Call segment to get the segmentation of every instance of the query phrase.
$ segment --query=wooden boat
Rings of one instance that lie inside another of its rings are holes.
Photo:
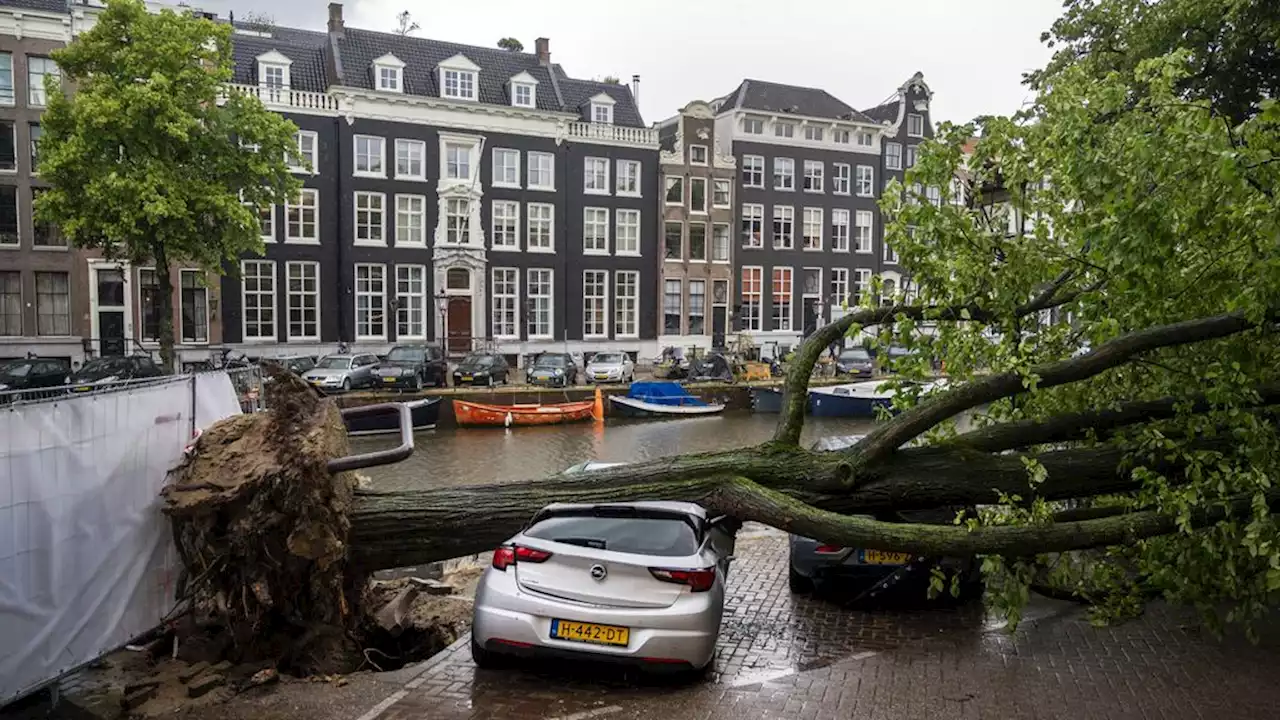
[[[591,418],[594,405],[594,400],[550,404],[531,404],[497,405],[478,403],[454,399],[453,403],[455,419],[460,426],[493,426],[502,427],[558,424],[585,420]]]
[[[636,382],[631,385],[627,396],[610,396],[610,401],[615,412],[622,416],[647,418],[660,417],[682,417],[708,415],[722,412],[726,407],[722,404],[711,404],[687,393],[679,383],[671,382]]]
[[[368,435],[396,433],[400,432],[398,416],[391,413],[382,413],[375,415],[365,415],[343,418],[349,435]],[[441,399],[437,397],[428,397],[403,403],[409,407],[415,432],[436,427],[440,410]]]
[[[781,389],[773,388],[752,388],[750,391],[752,411],[758,413],[780,413],[782,408],[782,401],[783,393]]]
[[[808,397],[810,414],[819,417],[857,417],[876,418],[877,408],[883,407],[893,413],[892,402],[896,391],[888,388],[882,391],[878,388],[885,383],[881,380],[868,381],[814,388],[810,388]],[[927,392],[939,383],[924,383],[921,388],[922,392]]]

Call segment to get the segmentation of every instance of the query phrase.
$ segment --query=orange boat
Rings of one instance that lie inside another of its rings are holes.
[[[595,401],[570,402],[554,404],[536,404],[494,405],[478,403],[454,399],[453,405],[456,422],[462,426],[494,426],[503,427],[557,424],[585,420],[592,416]]]

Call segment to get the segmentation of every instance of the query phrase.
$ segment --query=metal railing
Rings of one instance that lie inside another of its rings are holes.
[[[0,407],[12,409],[18,406],[57,401],[74,397],[94,396],[181,383],[189,385],[194,400],[196,374],[184,374],[102,382],[68,382],[46,387],[0,391]],[[261,411],[266,409],[262,369],[257,365],[225,370],[236,393],[242,411],[248,413]]]

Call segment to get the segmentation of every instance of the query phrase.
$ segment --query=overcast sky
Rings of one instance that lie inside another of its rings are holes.
[[[346,0],[344,10],[347,26],[386,31],[395,28],[397,15],[407,9],[421,26],[415,36],[491,47],[500,37],[515,36],[532,52],[535,37],[549,37],[552,56],[573,77],[600,78],[611,74],[628,82],[633,74],[640,74],[640,106],[646,122],[660,121],[694,98],[708,100],[731,91],[744,77],[825,89],[860,110],[880,103],[918,69],[934,91],[933,120],[966,121],[979,114],[1010,114],[1030,98],[1020,81],[1023,72],[1042,66],[1051,53],[1038,40],[1061,11],[1061,0],[808,0],[792,4],[786,0],[649,0],[637,4],[615,0],[471,0],[467,2],[414,2],[410,0]],[[247,12],[267,12],[277,24],[321,30],[327,21],[327,0],[189,0],[190,4],[224,15],[231,9],[242,19]]]

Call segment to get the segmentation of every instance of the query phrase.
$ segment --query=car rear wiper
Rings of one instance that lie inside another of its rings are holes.
[[[602,550],[606,549],[606,541],[598,538],[578,537],[556,537],[550,539],[554,542],[579,546]]]

